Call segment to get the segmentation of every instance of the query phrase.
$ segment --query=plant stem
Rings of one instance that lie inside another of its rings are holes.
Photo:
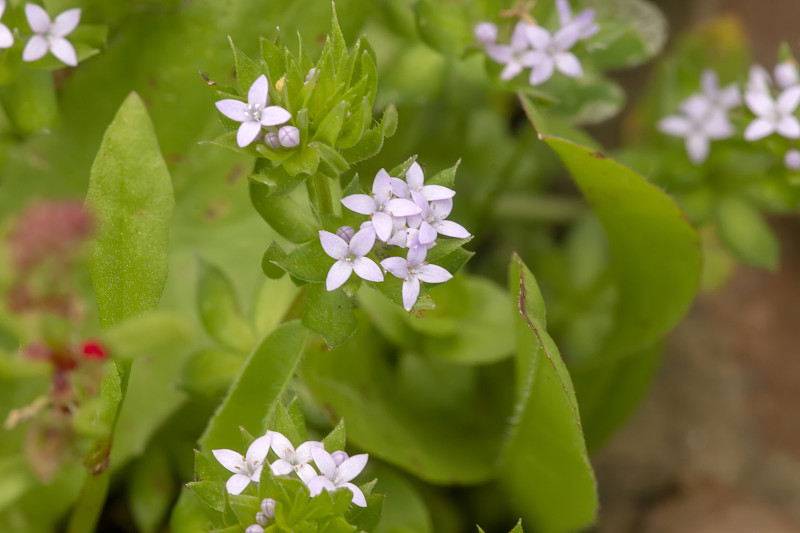
[[[67,533],[84,533],[95,531],[102,510],[105,502],[110,480],[110,470],[107,469],[96,475],[87,472],[77,503],[71,516],[68,524]]]
[[[311,178],[310,183],[312,195],[312,202],[321,214],[334,214],[330,185],[328,181],[328,177],[320,173],[317,173]]]

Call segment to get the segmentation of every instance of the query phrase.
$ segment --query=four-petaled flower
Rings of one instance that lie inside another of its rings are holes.
[[[560,25],[563,28],[569,25],[575,25],[578,29],[578,39],[586,39],[591,37],[599,31],[599,27],[594,21],[595,17],[595,13],[594,9],[586,9],[573,18],[570,6],[568,0],[557,0],[556,4],[558,12]]]
[[[349,242],[337,235],[323,230],[319,231],[320,242],[326,254],[337,260],[329,270],[326,280],[326,287],[328,291],[336,290],[347,281],[353,271],[361,278],[369,281],[378,282],[383,281],[383,274],[377,264],[371,259],[364,257],[372,250],[375,240],[375,231],[368,227],[360,230],[352,236]]]
[[[421,209],[413,202],[407,199],[399,198],[393,198],[391,176],[382,168],[377,174],[374,180],[371,195],[355,194],[345,197],[341,201],[343,205],[354,212],[370,216],[377,238],[385,242],[391,237],[393,228],[393,217],[400,217],[419,214]]]
[[[78,62],[76,51],[73,46],[65,37],[69,34],[78,26],[81,16],[81,10],[77,8],[70,9],[61,13],[52,22],[46,11],[39,5],[29,3],[25,4],[25,12],[28,23],[34,33],[23,50],[22,59],[27,62],[35,61],[45,56],[48,51],[61,61],[70,66],[77,66]]]
[[[301,444],[295,449],[291,443],[285,436],[280,433],[272,431],[267,431],[267,437],[271,438],[271,445],[273,450],[280,458],[271,464],[271,469],[274,475],[285,475],[294,471],[300,479],[307,483],[317,475],[313,467],[309,464],[312,459],[311,453],[313,449],[323,447],[323,443],[316,441],[308,441]]]
[[[255,140],[262,131],[262,127],[275,126],[285,123],[291,119],[291,114],[281,106],[269,106],[269,83],[266,76],[262,75],[254,81],[248,90],[248,103],[233,99],[226,99],[216,102],[217,109],[228,118],[241,123],[237,133],[237,144],[241,147],[247,146]]]
[[[234,474],[226,481],[226,488],[230,494],[237,495],[241,493],[251,481],[258,482],[261,476],[262,468],[271,444],[271,440],[269,434],[256,439],[249,447],[245,456],[228,449],[218,449],[212,450],[213,455],[225,468]]]
[[[5,25],[0,22],[0,49],[4,49],[9,48],[13,45],[14,40],[13,35],[10,29]],[[0,19],[5,12],[6,6],[6,0],[0,0]]]
[[[369,457],[366,453],[343,459],[339,464],[334,457],[322,448],[313,448],[311,452],[313,459],[322,474],[310,480],[307,484],[312,497],[318,495],[324,490],[332,491],[343,487],[349,489],[352,493],[352,503],[365,508],[367,504],[364,494],[357,486],[350,482],[363,470]]]
[[[742,100],[740,91],[738,87],[735,83],[730,84],[724,88],[720,88],[718,78],[716,72],[712,69],[705,69],[701,75],[701,84],[702,94],[709,102],[713,108],[723,112],[727,112],[731,109],[740,106]]]
[[[569,24],[560,29],[553,35],[540,26],[528,25],[526,29],[526,35],[534,50],[528,55],[532,68],[529,83],[534,86],[542,84],[550,78],[556,69],[568,76],[579,79],[583,74],[583,70],[577,57],[569,51],[579,39],[582,29],[581,25]]]
[[[725,112],[716,107],[705,97],[699,94],[695,94],[682,103],[680,107],[682,114],[669,116],[661,120],[658,124],[658,129],[666,134],[685,138],[685,146],[690,159],[694,164],[699,164],[707,159],[710,149],[710,140],[719,140],[731,137],[734,133],[734,129]]]
[[[451,274],[442,267],[425,262],[427,251],[424,247],[414,247],[409,250],[407,259],[400,257],[390,257],[381,261],[381,265],[390,273],[403,280],[402,290],[403,306],[409,312],[417,300],[420,290],[420,282],[435,283],[442,283],[452,278]]]
[[[400,198],[414,200],[417,204],[422,199],[429,201],[442,200],[453,198],[456,192],[451,189],[440,185],[424,185],[424,174],[419,164],[414,162],[406,173],[406,180],[404,181],[398,178],[391,178],[391,188],[394,195]]]
[[[486,51],[489,57],[496,62],[505,66],[500,75],[500,79],[507,81],[517,76],[523,69],[533,66],[534,62],[534,57],[530,49],[530,43],[527,34],[527,29],[534,26],[520,20],[516,25],[512,33],[510,43],[507,45],[495,44],[494,42],[487,44]]]
[[[470,233],[465,228],[459,224],[451,221],[445,220],[449,215],[453,206],[453,200],[449,199],[437,200],[429,203],[419,196],[417,204],[420,208],[420,214],[407,217],[408,227],[420,229],[418,235],[415,235],[423,246],[433,243],[436,239],[438,234],[461,239],[470,237]]]
[[[781,84],[787,87],[774,99],[769,86],[769,77],[761,67],[752,67],[747,90],[744,98],[748,108],[757,116],[747,127],[744,134],[745,139],[749,141],[756,141],[775,133],[790,139],[800,138],[800,122],[794,114],[800,104],[800,85],[792,84],[790,76],[783,72]]]

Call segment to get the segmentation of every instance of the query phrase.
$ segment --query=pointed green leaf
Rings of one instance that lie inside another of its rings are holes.
[[[198,312],[202,323],[207,333],[224,346],[240,352],[246,352],[251,349],[255,341],[251,327],[244,319],[237,298],[233,284],[225,274],[214,266],[206,262],[202,258],[198,258],[199,274],[196,293]]]
[[[346,295],[344,290],[339,289],[332,291],[327,290],[324,283],[313,283],[308,286],[308,298],[303,317],[303,323],[306,327],[322,336],[330,348],[337,346],[348,340],[356,331],[358,324],[353,313],[353,300]]]
[[[330,452],[340,450],[344,450],[346,442],[346,437],[344,419],[340,419],[336,426],[334,428],[322,441],[326,450]]]
[[[737,198],[729,197],[720,200],[716,208],[716,218],[720,236],[734,254],[745,263],[755,266],[772,270],[777,269],[779,258],[779,243],[769,226],[755,208],[744,201]]]
[[[250,196],[253,205],[265,221],[278,233],[292,242],[305,242],[317,237],[317,227],[313,220],[313,216],[306,205],[302,205],[291,195],[273,195],[269,186],[261,182],[251,179],[249,183]]]
[[[257,78],[263,74],[261,66],[255,62],[234,44],[233,40],[229,36],[229,40],[234,56],[234,62],[236,71],[236,75],[239,86],[240,92],[243,96],[247,95],[250,88]]]

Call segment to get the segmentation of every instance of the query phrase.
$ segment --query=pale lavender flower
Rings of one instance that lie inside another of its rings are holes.
[[[404,181],[398,178],[392,178],[392,191],[395,196],[406,199],[413,199],[416,203],[419,196],[428,201],[441,200],[451,198],[455,195],[455,191],[443,186],[437,185],[424,185],[424,174],[421,167],[418,163],[414,162],[406,173],[406,180]]]
[[[796,171],[800,170],[800,150],[796,149],[791,149],[786,152],[784,159],[784,164],[787,169],[792,171]]]
[[[45,56],[48,51],[61,61],[70,66],[77,66],[78,62],[76,51],[73,46],[66,38],[79,24],[81,16],[81,9],[77,8],[70,9],[61,13],[52,22],[46,11],[39,5],[29,3],[25,4],[25,12],[28,23],[34,34],[29,40],[24,49],[22,55],[23,61],[29,62],[38,60]]]
[[[271,437],[272,441],[271,447],[280,458],[271,464],[271,469],[274,475],[285,475],[295,471],[301,480],[306,483],[318,474],[310,464],[312,458],[311,451],[316,448],[323,448],[323,443],[316,441],[308,441],[301,444],[295,449],[287,438],[279,432],[272,431],[268,431],[267,435]]]
[[[377,238],[385,242],[391,237],[393,226],[393,217],[401,217],[420,213],[420,208],[412,201],[400,198],[393,198],[391,178],[383,168],[377,174],[373,183],[372,195],[356,194],[345,197],[341,201],[344,206],[354,212],[370,216]]]
[[[707,98],[699,94],[691,96],[680,105],[681,114],[666,117],[658,122],[658,129],[663,133],[670,135],[684,138],[687,152],[691,161],[695,164],[700,164],[706,160],[710,151],[710,141],[730,138],[734,133],[734,129],[725,112],[715,108]]]
[[[290,120],[291,114],[281,106],[269,106],[269,83],[266,76],[262,75],[254,81],[248,90],[248,103],[233,99],[226,99],[216,102],[217,109],[225,116],[235,121],[242,123],[237,132],[237,144],[241,147],[247,146],[257,138],[265,126],[277,126]]]
[[[575,44],[579,38],[581,29],[579,25],[571,24],[560,29],[553,35],[540,26],[528,25],[526,29],[526,36],[533,50],[528,57],[532,68],[529,83],[534,86],[542,84],[550,78],[556,69],[568,76],[579,79],[583,74],[583,70],[577,57],[569,51]]]
[[[239,495],[247,486],[252,481],[257,483],[260,479],[262,468],[271,444],[271,439],[269,434],[256,439],[248,448],[245,456],[228,449],[216,449],[211,452],[222,466],[234,474],[226,481],[226,489],[230,494]]]
[[[425,245],[433,243],[439,234],[456,238],[467,238],[471,236],[465,228],[459,224],[445,219],[449,216],[453,206],[453,200],[449,199],[437,200],[430,203],[420,198],[417,204],[420,208],[420,214],[407,217],[409,227],[419,229],[418,239],[420,244]]]
[[[800,85],[791,85],[781,91],[777,98],[774,98],[769,86],[769,77],[761,67],[755,66],[750,71],[747,91],[744,97],[747,107],[757,116],[746,128],[744,136],[747,141],[756,141],[775,133],[790,139],[800,138],[800,122],[794,114],[800,104]],[[784,79],[784,83],[790,80]]]
[[[599,31],[599,26],[594,22],[595,18],[595,9],[586,9],[573,18],[570,6],[568,0],[557,0],[556,4],[558,11],[560,26],[563,28],[569,25],[577,26],[579,39],[586,39],[591,37]]]
[[[322,448],[313,448],[311,452],[315,463],[322,474],[310,480],[307,484],[312,497],[318,495],[324,490],[333,491],[339,488],[348,488],[352,493],[352,503],[363,508],[367,506],[366,498],[360,488],[350,482],[365,468],[368,458],[368,454],[361,454],[350,457],[337,465],[335,458]]]
[[[785,61],[776,65],[774,72],[776,84],[780,88],[784,90],[796,85],[800,84],[800,75],[796,64],[792,61]]]
[[[300,134],[299,129],[293,126],[288,125],[280,128],[278,133],[279,139],[280,144],[284,147],[288,148],[292,148],[298,146],[300,142]]]
[[[475,39],[479,42],[486,45],[495,43],[498,35],[498,29],[495,24],[488,22],[481,22],[476,25],[474,31]]]
[[[739,106],[742,102],[741,94],[737,84],[733,83],[721,89],[716,72],[712,69],[705,69],[701,75],[701,87],[703,96],[708,100],[712,107],[726,113],[731,109]]]
[[[5,49],[9,48],[13,45],[14,39],[12,33],[6,25],[0,23],[0,49]],[[0,19],[5,12],[6,6],[6,0],[0,0]]]
[[[348,244],[352,238],[355,234],[355,230],[349,226],[342,226],[336,230],[336,235],[342,239]],[[371,228],[371,223],[370,226]]]
[[[328,291],[336,290],[348,280],[353,271],[361,278],[369,281],[378,282],[383,281],[383,275],[377,264],[371,259],[364,256],[372,250],[376,236],[374,230],[366,229],[360,229],[348,242],[337,235],[323,230],[319,231],[320,241],[325,252],[331,257],[337,260],[329,270],[326,281],[326,287]]]
[[[515,27],[512,34],[510,43],[507,45],[493,44],[487,44],[486,49],[487,55],[496,62],[505,66],[500,75],[501,79],[507,81],[517,76],[524,68],[531,67],[534,63],[534,56],[531,55],[530,44],[526,34],[527,27],[534,27],[530,24],[520,21]]]
[[[442,267],[425,262],[427,251],[424,247],[414,247],[409,250],[407,259],[400,257],[390,257],[381,261],[381,266],[396,277],[403,280],[402,291],[403,305],[406,310],[410,311],[418,298],[420,290],[420,282],[435,283],[442,283],[452,278],[451,274]]]

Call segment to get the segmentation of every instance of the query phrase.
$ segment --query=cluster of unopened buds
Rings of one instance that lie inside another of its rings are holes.
[[[742,94],[736,83],[720,88],[716,72],[707,68],[701,75],[701,91],[691,95],[680,104],[680,114],[669,116],[658,122],[660,132],[684,138],[687,152],[691,161],[696,164],[702,164],[710,155],[710,141],[728,139],[735,135],[735,129],[729,118],[729,112],[742,104]],[[744,139],[751,142],[758,141],[775,134],[790,140],[800,139],[800,121],[796,115],[800,102],[800,74],[795,62],[785,61],[776,66],[773,79],[763,67],[757,65],[751,66],[743,100],[754,117],[743,132]],[[784,157],[784,166],[793,171],[800,170],[800,150],[790,147]]]
[[[501,79],[505,81],[511,80],[527,68],[531,69],[529,80],[530,85],[536,86],[548,81],[556,70],[570,77],[579,78],[583,76],[583,69],[577,57],[570,51],[578,41],[592,37],[600,30],[594,21],[595,15],[594,9],[586,9],[573,18],[568,0],[557,0],[560,28],[553,33],[531,21],[521,20],[515,26],[508,44],[498,44],[498,26],[489,22],[482,22],[475,26],[475,37],[478,42],[484,45],[488,56],[496,62],[505,66],[500,75]]]
[[[278,105],[270,105],[269,90],[269,82],[266,76],[262,75],[256,79],[248,90],[247,103],[234,99],[224,99],[216,102],[217,109],[226,117],[237,122],[241,122],[237,132],[237,143],[239,147],[246,147],[263,136],[263,142],[272,149],[287,148],[294,148],[300,144],[300,130],[293,125],[285,125],[292,117],[288,110]]]
[[[25,6],[25,13],[28,24],[33,33],[23,50],[22,57],[23,61],[30,62],[43,58],[48,52],[67,65],[76,67],[78,63],[77,55],[74,47],[66,38],[79,24],[82,11],[78,8],[68,9],[52,19],[46,11],[39,5],[28,3]],[[0,49],[10,48],[14,43],[14,32],[0,22]],[[6,0],[0,0],[0,19],[4,13],[6,8]]]
[[[329,291],[337,289],[347,281],[353,272],[363,279],[374,282],[381,282],[385,279],[381,268],[367,256],[372,250],[377,240],[391,246],[408,249],[406,258],[395,256],[386,257],[379,263],[386,271],[403,280],[402,295],[404,308],[410,311],[419,296],[421,282],[440,283],[451,279],[452,275],[444,268],[425,262],[427,250],[434,246],[439,235],[463,239],[471,236],[464,227],[447,219],[452,209],[455,192],[447,187],[436,185],[425,185],[422,168],[415,161],[405,175],[405,180],[392,177],[382,168],[374,179],[371,195],[354,194],[341,199],[342,204],[353,212],[369,216],[357,232],[349,226],[340,227],[335,234],[325,231],[319,231],[320,241],[325,252],[336,261],[327,273],[326,286]]]
[[[345,451],[335,451],[331,453],[325,450],[322,441],[307,441],[295,448],[282,433],[267,430],[266,434],[254,440],[250,445],[244,455],[230,449],[216,449],[211,451],[222,466],[234,474],[226,481],[226,489],[230,494],[239,495],[251,482],[258,483],[265,465],[269,466],[273,475],[280,476],[295,474],[308,488],[312,498],[326,491],[334,491],[340,488],[346,488],[352,492],[352,503],[361,507],[367,507],[366,499],[361,489],[351,482],[365,468],[369,454],[360,454],[349,457]],[[266,520],[274,517],[275,501],[268,499],[262,502],[262,512],[257,515],[256,524],[247,530],[249,533],[262,532]],[[278,458],[270,463],[266,460],[271,449]]]

